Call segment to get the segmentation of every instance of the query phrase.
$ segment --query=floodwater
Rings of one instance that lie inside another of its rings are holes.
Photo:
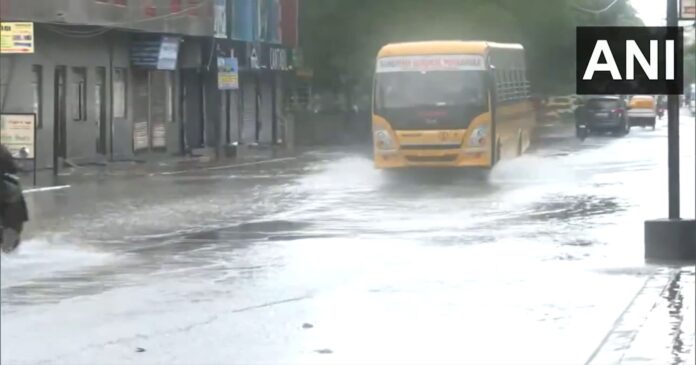
[[[447,174],[387,174],[373,169],[368,152],[357,149],[311,151],[283,163],[76,184],[66,189],[29,194],[32,219],[25,243],[17,254],[2,258],[2,302],[1,341],[2,364],[245,364],[292,363],[342,364],[471,363],[582,364],[610,358],[614,361],[672,364],[694,363],[694,269],[645,264],[643,257],[643,221],[667,215],[667,160],[666,125],[663,121],[656,131],[635,129],[626,138],[596,137],[580,143],[566,130],[548,129],[528,156],[500,164],[488,177]],[[694,122],[687,119],[682,122],[682,208],[684,217],[694,217]],[[630,341],[618,334],[631,333]]]

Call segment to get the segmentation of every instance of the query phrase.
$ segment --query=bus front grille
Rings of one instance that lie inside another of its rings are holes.
[[[420,145],[402,145],[400,149],[407,150],[445,150],[458,149],[462,147],[458,144],[424,144]]]
[[[433,156],[406,156],[406,159],[411,162],[420,162],[424,163],[431,162],[453,162],[457,159],[458,155],[452,154],[453,155]]]

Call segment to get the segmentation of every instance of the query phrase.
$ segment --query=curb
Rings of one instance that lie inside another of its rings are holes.
[[[70,173],[59,174],[55,179],[50,171],[39,172],[39,184],[33,187],[31,183],[32,175],[22,176],[22,183],[26,193],[60,190],[79,182],[92,181],[105,178],[132,178],[182,175],[191,173],[233,169],[243,167],[261,165],[296,160],[297,156],[285,156],[287,157],[270,158],[232,162],[234,159],[205,162],[197,159],[192,159],[180,161],[172,161],[167,163],[137,164],[126,166],[122,165],[111,169],[107,167],[97,169],[88,167],[75,170]]]
[[[658,306],[661,299],[679,273],[680,269],[662,269],[649,277],[642,287],[619,316],[608,333],[602,340],[596,349],[584,364],[589,365],[622,364],[630,353],[634,352],[635,340],[642,332],[646,323],[648,322]],[[646,363],[651,363],[648,359]]]

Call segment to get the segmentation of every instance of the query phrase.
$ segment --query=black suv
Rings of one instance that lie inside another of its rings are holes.
[[[593,133],[600,133],[611,132],[617,136],[626,136],[630,131],[630,124],[628,118],[627,111],[628,107],[625,98],[618,96],[598,96],[586,98],[582,104],[576,108],[575,113],[576,133],[579,138],[583,139]]]

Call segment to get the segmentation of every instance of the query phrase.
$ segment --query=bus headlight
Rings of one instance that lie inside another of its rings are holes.
[[[389,132],[383,129],[377,129],[374,133],[374,138],[376,147],[380,150],[395,150],[395,146],[394,141],[391,136]]]
[[[469,141],[469,146],[474,147],[481,147],[485,145],[488,135],[488,126],[480,126],[473,130],[470,136]]]

